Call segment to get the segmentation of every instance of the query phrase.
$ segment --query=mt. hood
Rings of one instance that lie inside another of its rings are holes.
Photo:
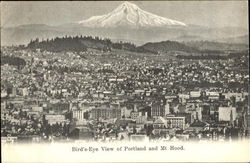
[[[108,27],[106,28],[114,27],[118,27],[122,26],[127,27],[154,27],[175,26],[186,26],[186,24],[178,21],[159,16],[156,15],[148,12],[141,9],[136,5],[132,3],[128,2],[124,2],[111,12],[107,14],[99,16],[93,16],[86,20],[79,21],[79,24],[84,26],[87,27],[97,27],[95,28],[104,27]]]
[[[115,9],[109,13],[99,16],[93,16],[86,20],[68,23],[54,26],[46,24],[29,24],[10,27],[1,27],[1,45],[16,45],[29,43],[31,39],[39,38],[40,39],[51,39],[56,37],[73,36],[96,36],[104,38],[108,38],[114,41],[132,42],[138,45],[144,44],[148,42],[159,42],[168,40],[185,41],[193,41],[206,40],[211,41],[222,40],[222,42],[237,42],[241,40],[245,43],[246,42],[244,38],[248,38],[248,30],[240,27],[226,27],[220,28],[191,24],[186,25],[185,23],[159,16],[143,10],[133,3],[128,2],[124,2]],[[236,40],[232,40],[232,38],[240,38]]]

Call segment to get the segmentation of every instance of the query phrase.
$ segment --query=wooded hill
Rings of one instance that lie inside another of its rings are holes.
[[[59,38],[57,37],[53,39],[50,39],[39,41],[39,39],[31,40],[29,44],[28,43],[27,48],[34,49],[38,49],[50,51],[54,52],[71,51],[78,52],[82,51],[86,51],[88,48],[95,49],[103,51],[112,51],[112,49],[118,49],[130,51],[134,52],[149,53],[153,53],[155,54],[160,52],[175,51],[181,51],[189,53],[191,52],[193,53],[200,52],[196,48],[190,47],[184,44],[174,41],[167,41],[152,43],[147,43],[141,46],[136,46],[135,44],[128,42],[113,42],[109,39],[106,38],[104,39],[98,37],[86,36],[80,36],[70,37],[64,36],[66,37]]]
[[[215,55],[224,53],[224,50],[219,48],[222,46],[226,46],[225,44],[212,42],[214,43],[201,42],[197,43],[198,45],[208,47],[206,48],[201,48],[193,43],[182,43],[175,41],[150,42],[141,46],[137,46],[130,42],[112,42],[109,38],[104,38],[88,36],[80,36],[70,37],[66,36],[60,38],[58,37],[50,39],[39,41],[39,39],[31,40],[27,47],[27,48],[32,49],[39,49],[54,52],[70,51],[75,52],[87,51],[89,49],[94,49],[106,52],[108,51],[112,51],[112,49],[117,49],[130,51],[134,52],[145,53],[154,53],[152,54],[164,53],[174,51],[179,51],[187,53],[208,54]]]

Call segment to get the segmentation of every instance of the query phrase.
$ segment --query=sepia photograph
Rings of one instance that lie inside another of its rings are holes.
[[[0,2],[1,10],[1,131],[2,156],[4,163],[21,162],[141,162],[190,161],[194,162],[221,161],[229,162],[233,161],[250,162],[250,118],[249,95],[249,42],[248,1],[172,1],[4,1]]]

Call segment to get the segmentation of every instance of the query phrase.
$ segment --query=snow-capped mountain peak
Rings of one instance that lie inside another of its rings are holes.
[[[128,2],[124,2],[115,9],[109,13],[104,15],[97,16],[93,16],[86,20],[80,21],[79,20],[79,24],[89,27],[115,27],[119,26],[132,27],[153,27],[174,26],[186,26],[186,24],[178,21],[159,16],[148,12],[141,9],[136,5],[132,3]]]
[[[126,2],[124,2],[118,6],[115,10],[118,10],[127,9],[125,8],[130,9],[128,8],[135,10],[139,9],[140,8],[136,5],[130,2],[124,1]]]

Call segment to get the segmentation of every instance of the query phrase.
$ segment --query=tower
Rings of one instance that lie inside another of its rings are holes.
[[[230,116],[230,125],[234,127],[233,115],[233,111],[231,109]]]
[[[165,115],[170,114],[170,106],[168,102],[165,104],[164,111],[165,109]]]

